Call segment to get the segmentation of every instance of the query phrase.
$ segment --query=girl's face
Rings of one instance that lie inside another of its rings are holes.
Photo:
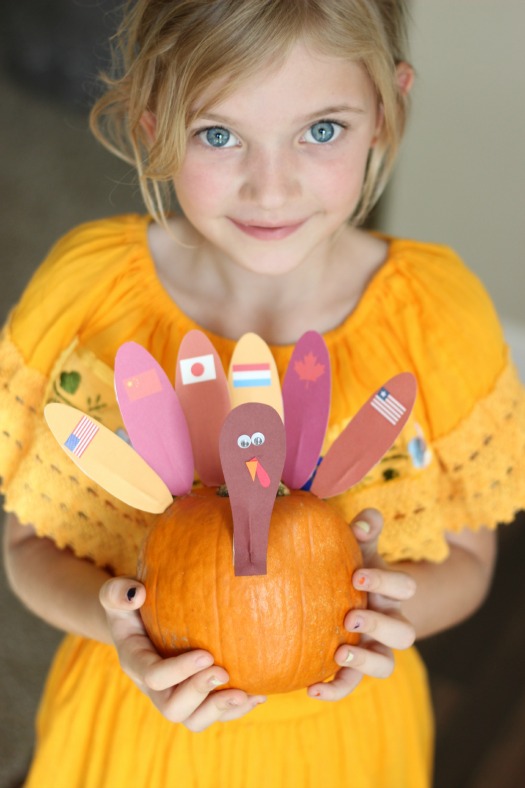
[[[354,211],[360,197],[368,154],[380,129],[382,118],[373,84],[361,64],[312,53],[305,46],[297,44],[282,67],[266,71],[244,83],[239,89],[198,118],[189,131],[188,147],[182,168],[174,180],[178,200],[186,218],[213,250],[250,271],[275,275],[293,270],[309,259],[323,260],[335,236]]]

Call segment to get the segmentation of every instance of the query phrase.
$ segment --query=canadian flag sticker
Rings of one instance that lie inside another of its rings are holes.
[[[179,363],[182,383],[186,385],[208,381],[216,379],[215,360],[213,354],[208,354],[186,359],[180,359]]]

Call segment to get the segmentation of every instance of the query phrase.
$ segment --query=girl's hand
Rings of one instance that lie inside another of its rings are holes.
[[[367,509],[360,513],[351,524],[354,534],[360,543],[364,564],[363,568],[355,572],[353,578],[354,588],[368,592],[368,608],[364,610],[352,610],[347,615],[344,623],[346,630],[362,633],[360,645],[339,647],[335,654],[335,660],[341,667],[331,682],[314,684],[308,688],[309,696],[323,700],[340,700],[353,691],[365,675],[383,678],[390,676],[394,668],[394,657],[392,649],[406,649],[413,645],[415,638],[415,628],[400,613],[401,602],[410,598],[415,594],[416,586],[414,579],[407,573],[392,571],[377,553],[377,543],[383,524],[382,516],[377,510]]]
[[[191,731],[202,731],[215,722],[240,718],[266,699],[262,696],[250,696],[241,690],[233,689],[214,691],[219,686],[226,683],[229,677],[224,669],[214,664],[212,655],[202,650],[191,651],[179,656],[165,659],[161,658],[146,634],[139,611],[145,599],[145,587],[134,579],[116,578],[108,581],[101,587],[100,600],[106,612],[109,627],[123,670],[169,721],[181,723]]]

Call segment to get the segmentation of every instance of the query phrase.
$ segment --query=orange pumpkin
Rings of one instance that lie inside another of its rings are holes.
[[[298,689],[328,678],[338,669],[333,656],[338,645],[357,643],[359,635],[344,630],[343,621],[348,609],[366,606],[366,595],[352,587],[352,574],[361,564],[360,550],[349,526],[330,504],[305,491],[295,491],[276,499],[270,527],[267,575],[235,577],[232,558],[232,519],[229,499],[218,496],[215,489],[203,488],[176,500],[166,512],[159,516],[145,540],[139,562],[138,577],[145,584],[147,596],[141,613],[147,632],[160,653],[168,657],[197,647],[209,650],[230,675],[230,685],[255,694],[281,693]]]

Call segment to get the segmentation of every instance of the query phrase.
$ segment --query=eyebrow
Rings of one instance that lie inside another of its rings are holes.
[[[364,114],[365,110],[361,108],[348,105],[337,105],[324,108],[318,112],[307,115],[300,119],[303,123],[321,117],[327,117],[336,114],[347,113]]]
[[[329,106],[320,110],[297,119],[299,123],[305,123],[320,118],[325,118],[333,115],[345,113],[364,114],[365,110],[361,108],[344,104],[340,105]],[[220,116],[205,112],[201,118],[207,120],[228,126],[237,126],[236,120],[224,116]],[[197,120],[202,119],[197,116]]]

